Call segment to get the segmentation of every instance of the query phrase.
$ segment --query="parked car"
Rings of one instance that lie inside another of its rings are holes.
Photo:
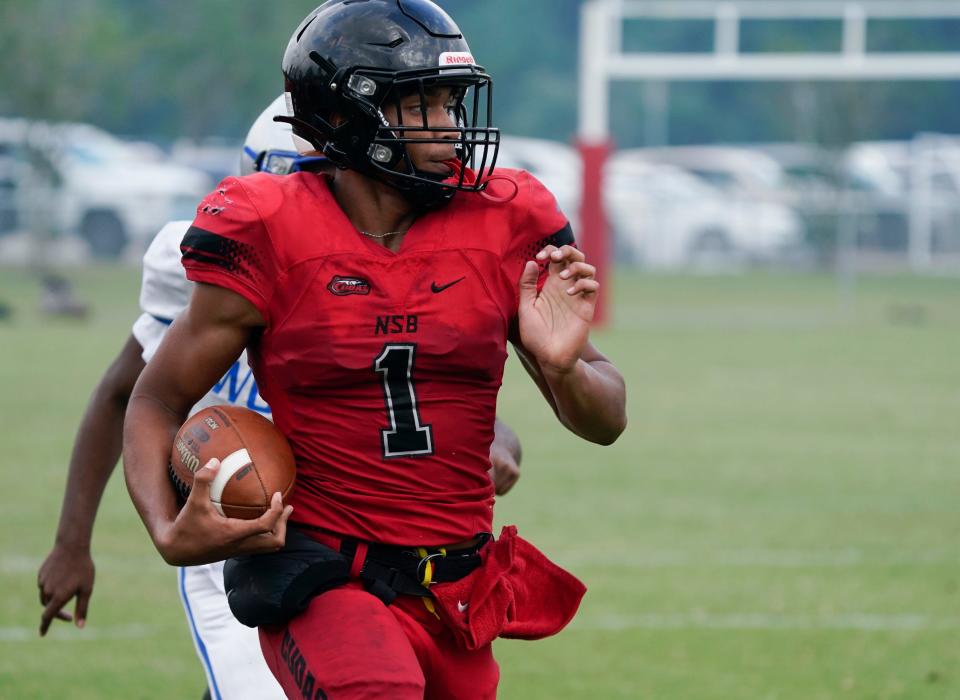
[[[207,174],[213,182],[218,182],[229,176],[237,175],[240,171],[240,154],[243,146],[242,142],[219,138],[212,138],[196,141],[182,137],[173,143],[170,155],[172,161],[177,164],[199,170]]]
[[[752,149],[734,146],[697,145],[634,149],[624,153],[640,159],[679,167],[701,178],[721,191],[764,200],[777,199],[784,183],[783,169],[771,156]]]
[[[858,236],[861,245],[891,251],[901,251],[907,249],[912,218],[919,217],[914,223],[927,229],[933,250],[960,251],[960,141],[955,137],[939,135],[923,135],[912,141],[883,141],[854,143],[847,151],[844,164],[849,179],[858,192]]]
[[[575,221],[579,211],[582,185],[582,167],[580,157],[576,150],[568,144],[551,140],[512,136],[503,136],[497,162],[498,167],[523,169],[529,172],[544,184],[555,196],[561,209],[568,218]]]
[[[18,228],[17,185],[19,178],[18,170],[19,165],[16,159],[0,144],[0,236],[15,232]]]
[[[18,226],[22,228],[50,229],[44,233],[80,235],[96,257],[116,257],[132,243],[144,246],[167,220],[178,218],[192,218],[197,202],[215,184],[201,171],[169,163],[158,148],[150,144],[137,144],[125,142],[94,126],[83,124],[51,124],[21,120],[0,120],[0,150],[6,151],[17,164],[18,177],[15,182]]]
[[[619,256],[653,267],[698,266],[774,260],[798,248],[802,244],[803,227],[799,217],[789,208],[778,202],[731,196],[705,180],[679,167],[649,160],[644,152],[622,151],[613,156],[607,167],[607,187],[605,195]]]

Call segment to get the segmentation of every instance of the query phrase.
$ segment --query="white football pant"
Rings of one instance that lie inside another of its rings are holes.
[[[261,650],[257,630],[243,625],[236,620],[229,608],[223,584],[223,562],[211,564],[178,568],[180,594],[197,653],[205,672],[212,700],[285,700],[285,695],[264,661]]]

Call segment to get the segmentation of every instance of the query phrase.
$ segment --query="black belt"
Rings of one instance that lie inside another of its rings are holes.
[[[478,544],[471,548],[449,552],[434,548],[421,550],[339,539],[339,552],[295,527],[287,529],[285,546],[277,552],[241,556],[228,559],[224,566],[224,582],[229,605],[235,617],[244,624],[252,627],[284,623],[307,608],[311,599],[327,590],[343,585],[352,578],[359,579],[367,590],[389,606],[399,594],[429,596],[430,583],[455,581],[469,574],[481,564],[480,550],[493,536],[488,534],[480,536]]]
[[[450,551],[436,548],[425,548],[421,549],[375,544],[366,544],[366,553],[359,569],[359,577],[369,591],[389,604],[399,594],[422,596],[429,596],[428,586],[433,583],[451,582],[463,578],[481,565],[480,549],[493,538],[490,533],[483,533],[478,536],[479,543],[467,549]],[[353,540],[342,540],[339,552],[354,562],[353,568],[357,567],[355,560],[364,543]]]
[[[425,597],[429,596],[429,584],[457,581],[469,574],[482,564],[480,550],[493,539],[492,533],[481,533],[476,536],[476,544],[466,548],[449,551],[439,547],[422,548],[381,544],[346,538],[339,534],[322,528],[297,522],[289,524],[288,533],[299,531],[309,538],[309,531],[317,532],[316,542],[343,557],[349,572],[344,578],[360,580],[367,591],[375,595],[389,606],[399,594]],[[358,561],[358,555],[362,555],[362,561]]]

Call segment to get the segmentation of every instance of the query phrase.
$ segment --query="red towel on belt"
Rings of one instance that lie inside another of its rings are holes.
[[[586,588],[578,579],[555,564],[531,544],[519,537],[515,526],[503,527],[500,537],[482,550],[483,564],[466,577],[454,582],[435,584],[430,588],[442,617],[454,632],[462,646],[470,651],[488,644],[498,637],[525,639],[537,639],[553,635],[565,627],[576,613]]]

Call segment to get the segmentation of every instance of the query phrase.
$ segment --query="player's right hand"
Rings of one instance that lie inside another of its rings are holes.
[[[292,506],[283,506],[280,492],[274,493],[268,510],[257,519],[247,520],[224,517],[216,509],[210,499],[211,484],[220,466],[219,460],[213,459],[196,472],[192,488],[184,506],[177,517],[155,540],[158,550],[168,564],[180,566],[195,565],[220,561],[236,555],[277,551],[284,546],[287,522],[293,510]]]
[[[74,621],[78,629],[84,626],[95,577],[95,568],[88,546],[74,546],[63,544],[56,544],[38,571],[38,583],[40,603],[44,608],[39,629],[41,637],[46,634],[53,620]],[[76,604],[73,615],[62,610],[76,597]]]

